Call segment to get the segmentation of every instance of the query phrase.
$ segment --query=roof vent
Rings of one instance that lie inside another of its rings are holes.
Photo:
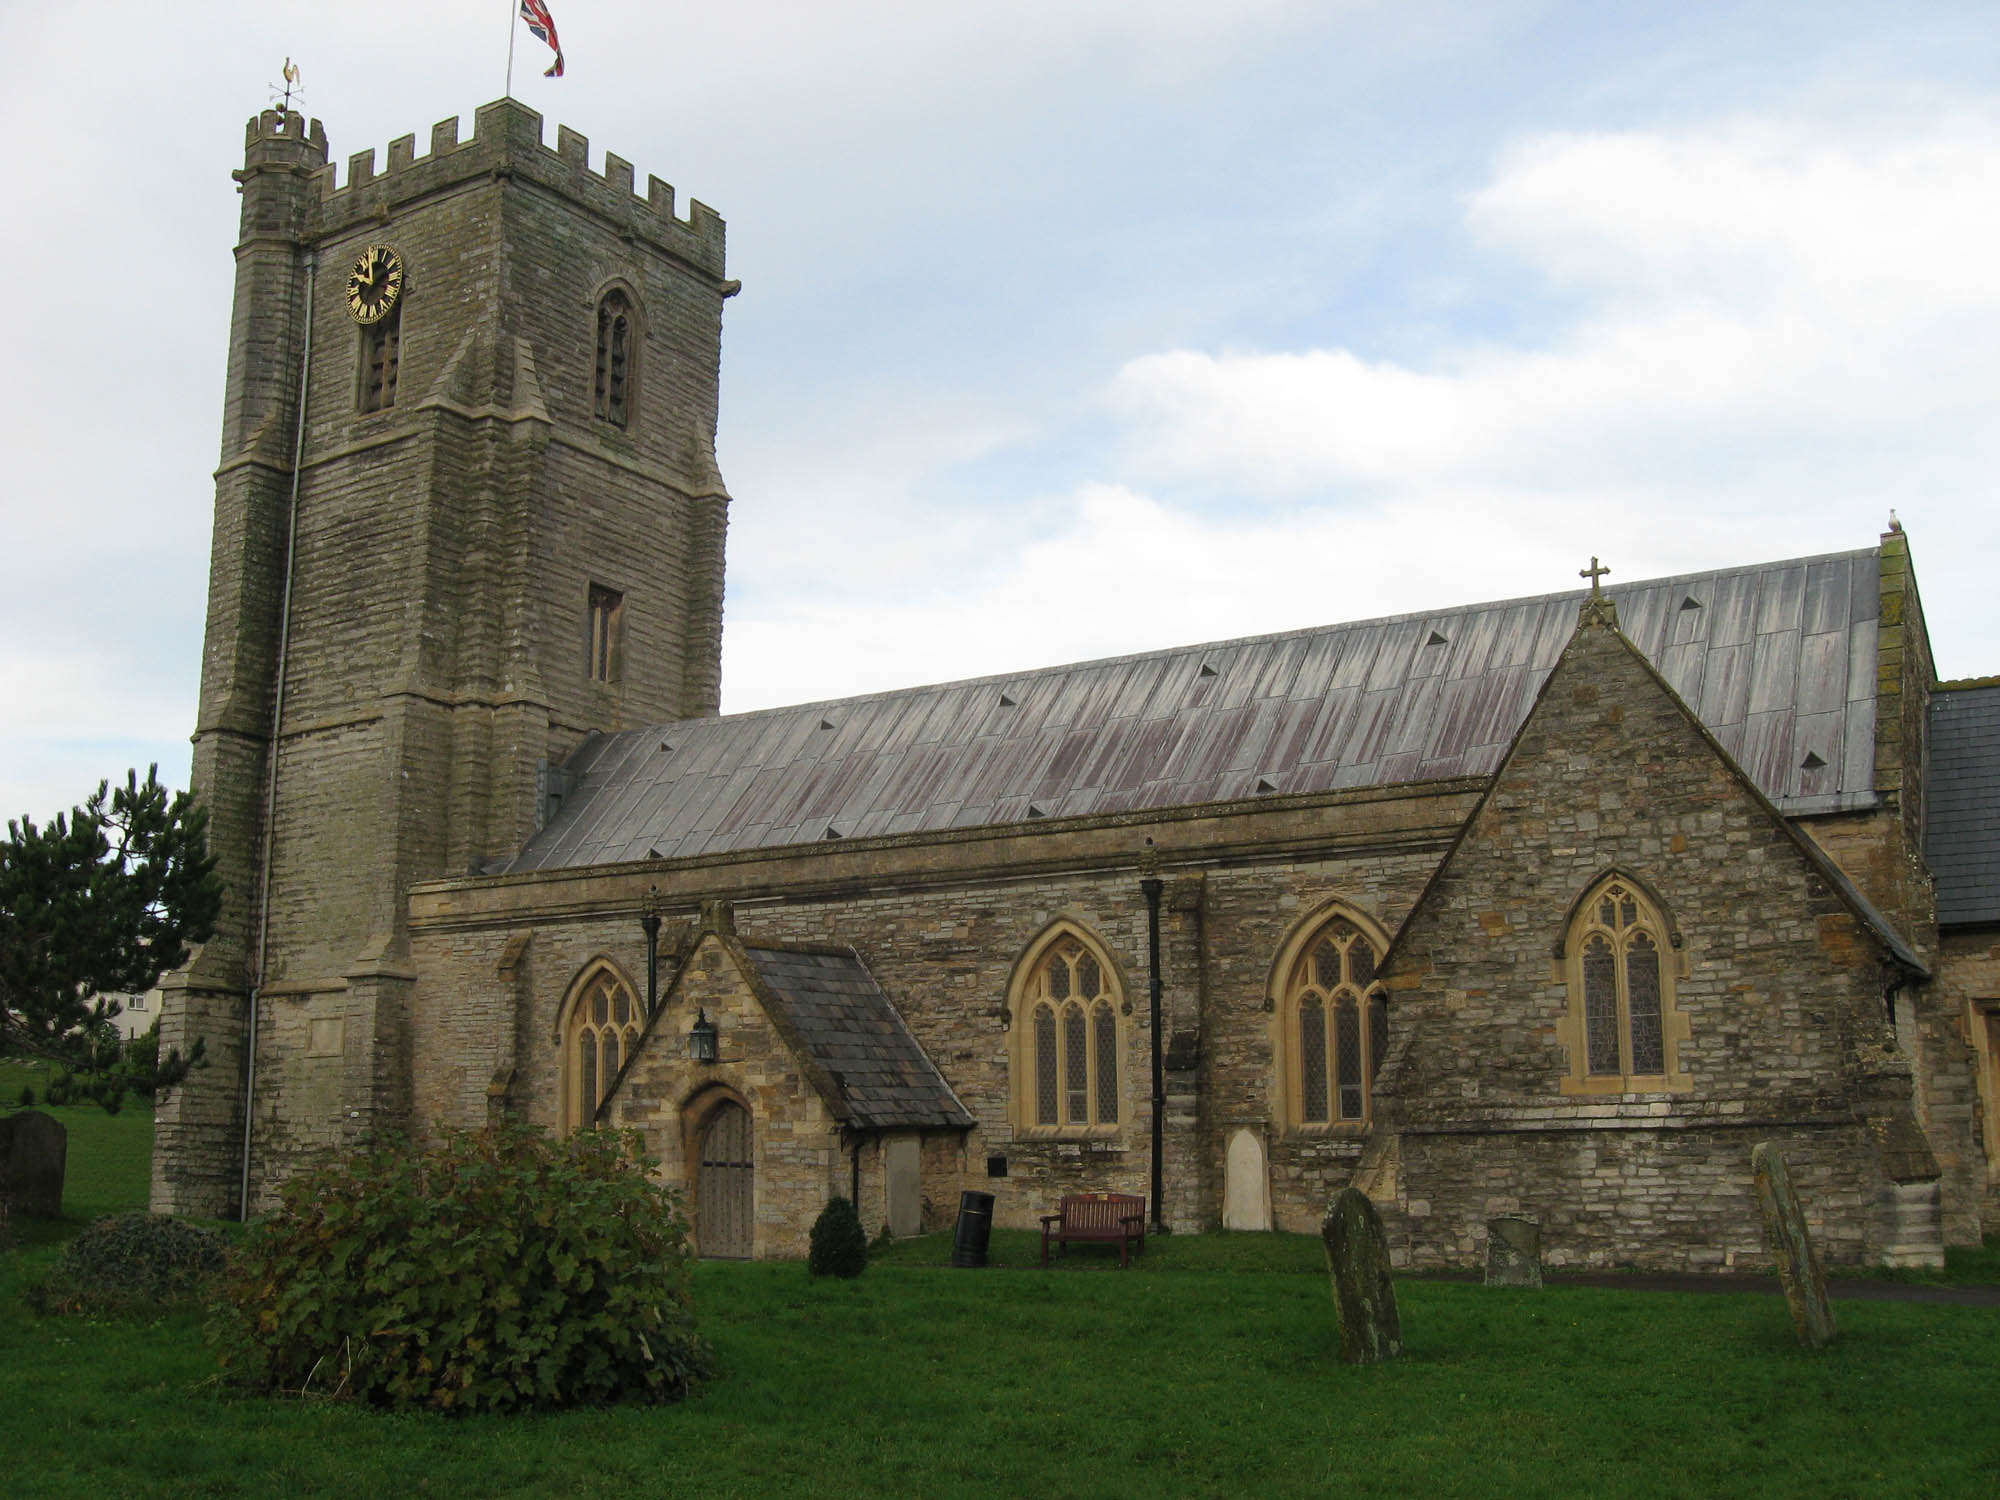
[[[648,859],[658,860],[664,858],[661,852],[655,847],[648,847]]]
[[[1275,793],[1278,789],[1269,778],[1259,777],[1255,789],[1257,794]]]
[[[1679,611],[1697,610],[1703,607],[1700,601],[1690,595],[1685,596],[1679,607]]]
[[[1216,668],[1205,662],[1199,668],[1198,676],[1202,678],[1211,678],[1218,675]]]
[[[831,730],[835,728],[834,724],[830,719],[822,718],[819,723],[818,728],[823,731]]]
[[[1013,707],[1017,706],[1017,700],[1012,697],[1004,691],[1000,694],[999,705],[1002,707]]]
[[[1449,645],[1448,638],[1433,628],[1429,635],[1426,646]]]
[[[1046,817],[1045,811],[1037,805],[1031,803],[1028,807],[1026,812],[1026,816],[1031,819],[1036,819]]]
[[[659,750],[663,753],[671,753],[674,747],[666,739],[659,742]]]
[[[822,836],[822,840],[839,840],[845,836],[834,826],[829,823]]]
[[[1816,770],[1822,768],[1828,763],[1815,752],[1809,751],[1801,763],[1801,768],[1805,770]]]

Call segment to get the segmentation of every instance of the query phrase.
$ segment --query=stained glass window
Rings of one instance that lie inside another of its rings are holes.
[[[1659,952],[1648,935],[1641,931],[1633,937],[1626,959],[1628,1000],[1631,1029],[1632,1071],[1639,1074],[1656,1074],[1665,1072],[1661,1005]]]
[[[1032,1123],[1043,1126],[1090,1127],[1116,1125],[1120,1118],[1121,1077],[1117,1062],[1120,1016],[1115,985],[1102,960],[1075,938],[1063,938],[1045,950],[1028,982],[1028,994],[1038,1001],[1030,1036],[1024,1037],[1022,1064],[1033,1078]]]
[[[1616,1074],[1621,1072],[1615,961],[1609,941],[1600,935],[1593,935],[1587,944],[1583,960],[1588,1066],[1591,1074]]]
[[[1056,1026],[1052,1008],[1042,1005],[1035,1013],[1035,1042],[1037,1097],[1037,1124],[1054,1125],[1058,1123],[1058,1074],[1059,1062],[1056,1043]]]
[[[1107,1003],[1098,1005],[1094,1014],[1097,1115],[1099,1124],[1116,1123],[1119,1114],[1118,1091],[1116,1016],[1114,1007]]]
[[[1067,1124],[1089,1124],[1089,1109],[1087,1031],[1084,1013],[1080,1006],[1072,1005],[1064,1012],[1064,1065],[1066,1080]]]
[[[1591,900],[1580,937],[1581,1003],[1587,1076],[1641,1078],[1667,1073],[1666,1014],[1670,1006],[1667,971],[1662,966],[1659,918],[1645,898],[1627,882],[1614,882]]]
[[[1299,1007],[1299,1039],[1302,1083],[1301,1116],[1306,1123],[1318,1123],[1328,1121],[1328,1082],[1326,1058],[1327,1038],[1323,1003],[1317,995],[1309,994]]]
[[[1341,1119],[1356,1120],[1363,1118],[1362,1047],[1360,1012],[1352,1000],[1342,1000],[1336,1011],[1336,1063]]]
[[[1317,982],[1321,987],[1329,991],[1338,987],[1342,981],[1342,965],[1339,951],[1332,942],[1323,940],[1315,950],[1314,964]]]
[[[1348,976],[1350,983],[1359,988],[1364,988],[1373,982],[1376,970],[1376,959],[1373,947],[1365,937],[1357,935],[1348,949]]]
[[[1371,1085],[1379,1069],[1388,1041],[1388,1009],[1386,1000],[1379,993],[1370,1000],[1368,1008],[1369,1061],[1368,1075]]]
[[[637,1004],[629,989],[613,974],[600,968],[569,1009],[563,1056],[566,1061],[567,1125],[571,1128],[588,1127],[615,1084],[622,1064],[631,1058],[639,1036]]]

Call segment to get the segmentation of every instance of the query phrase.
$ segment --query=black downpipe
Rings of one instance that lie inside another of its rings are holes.
[[[1142,858],[1140,886],[1148,907],[1149,1020],[1151,1037],[1152,1094],[1151,1175],[1152,1232],[1164,1233],[1162,1210],[1163,1186],[1164,1064],[1162,1026],[1162,985],[1160,955],[1160,900],[1164,884],[1155,872],[1158,863],[1149,844]]]

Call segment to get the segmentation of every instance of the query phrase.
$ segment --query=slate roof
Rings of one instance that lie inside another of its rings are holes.
[[[1925,852],[1936,881],[1937,918],[1940,925],[2000,923],[2000,685],[1945,690],[1932,695],[1929,713],[1929,771]]]
[[[1071,816],[1193,805],[1239,798],[1491,774],[1577,622],[1578,591],[1371,620],[647,728],[586,739],[565,767],[572,785],[558,813],[504,869],[572,867]],[[1879,564],[1873,548],[1610,587],[1625,631],[1770,798],[1788,815],[1872,806]]]
[[[750,947],[743,949],[776,1005],[778,1024],[830,1082],[838,1099],[829,1101],[854,1129],[970,1128],[976,1124],[866,968],[853,952],[816,952]]]

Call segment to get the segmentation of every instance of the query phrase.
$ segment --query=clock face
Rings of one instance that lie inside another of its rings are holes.
[[[389,314],[397,304],[403,284],[404,270],[400,257],[390,248],[370,245],[355,262],[347,280],[347,302],[353,317],[363,325],[377,322]]]

